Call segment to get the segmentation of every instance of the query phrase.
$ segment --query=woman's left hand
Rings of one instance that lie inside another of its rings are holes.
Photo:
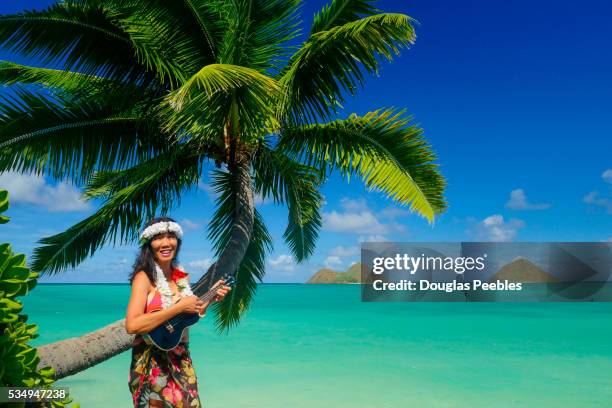
[[[222,285],[223,281],[223,279],[220,280],[215,283],[215,286],[218,286],[217,291],[215,297],[211,300],[218,302],[223,300],[226,295],[231,289],[231,287]],[[199,312],[200,317],[203,317],[205,315],[207,307],[210,305],[211,301],[208,301],[203,304]]]
[[[213,300],[218,302],[223,300],[224,298],[231,289],[231,287],[222,285],[224,282],[223,278],[214,285],[219,285],[218,290],[217,288],[217,293]]]

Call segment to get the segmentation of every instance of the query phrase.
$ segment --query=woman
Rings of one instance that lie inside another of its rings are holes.
[[[172,218],[160,217],[149,221],[140,237],[142,244],[130,278],[132,288],[125,321],[127,333],[136,334],[132,349],[132,359],[128,381],[135,407],[177,407],[182,408],[201,407],[197,386],[197,380],[190,356],[188,345],[188,328],[184,333],[179,345],[170,351],[163,351],[153,345],[147,344],[141,334],[149,332],[165,321],[183,312],[196,313],[203,317],[210,302],[204,302],[193,295],[189,283],[189,276],[177,266],[177,257],[181,245],[182,229]],[[220,285],[214,301],[221,301],[231,288]]]

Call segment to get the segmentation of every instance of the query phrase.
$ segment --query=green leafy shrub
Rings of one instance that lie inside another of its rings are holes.
[[[54,370],[50,368],[37,369],[40,361],[36,349],[28,344],[33,339],[37,337],[38,325],[27,323],[28,316],[22,313],[23,304],[15,298],[27,295],[37,284],[38,273],[31,271],[26,265],[26,257],[22,254],[14,254],[9,244],[0,244],[0,362],[0,386],[5,387],[11,386],[18,387],[50,387],[54,382],[53,376]],[[2,214],[9,208],[8,194],[7,190],[0,190],[0,224],[6,224],[10,219]],[[71,400],[50,402],[51,407],[65,407]]]

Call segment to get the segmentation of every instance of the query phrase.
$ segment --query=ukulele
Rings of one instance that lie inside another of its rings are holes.
[[[146,343],[154,345],[161,350],[168,351],[176,347],[180,342],[185,329],[199,321],[200,317],[198,313],[193,313],[183,312],[166,321],[148,333],[142,335]],[[213,287],[203,295],[198,298],[205,302],[209,301],[216,296],[217,289],[221,286],[227,286],[232,287],[235,283],[233,276],[223,277],[224,283]]]

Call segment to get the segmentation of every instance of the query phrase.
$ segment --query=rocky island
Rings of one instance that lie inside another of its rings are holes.
[[[499,280],[500,281],[508,280],[510,282],[535,283],[548,283],[559,282],[558,278],[543,270],[533,263],[526,259],[520,257],[503,266],[497,273],[493,275],[489,281],[491,282]]]
[[[341,272],[335,271],[329,268],[323,268],[316,272],[306,283],[309,284],[341,284],[360,283],[361,279],[361,263],[355,263],[349,267],[347,271]]]

